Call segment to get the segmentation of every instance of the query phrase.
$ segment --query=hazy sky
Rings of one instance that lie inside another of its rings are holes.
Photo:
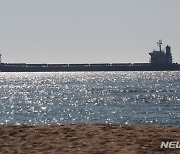
[[[174,62],[180,63],[180,0],[0,0],[0,52],[2,55],[3,62],[15,62],[38,63],[80,63],[121,62],[148,62],[150,57],[148,53],[157,47],[156,43],[159,39],[163,39],[163,49],[168,43],[172,48],[172,53],[174,58]]]

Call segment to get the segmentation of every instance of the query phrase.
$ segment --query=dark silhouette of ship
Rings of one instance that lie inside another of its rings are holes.
[[[179,71],[180,69],[180,64],[175,63],[174,64],[172,60],[171,47],[167,45],[165,51],[161,49],[162,41],[163,40],[159,40],[157,43],[159,47],[159,50],[154,50],[153,52],[149,53],[151,57],[149,63],[104,63],[84,64],[36,64],[16,63],[2,63],[1,60],[1,54],[0,57],[0,72],[65,72],[86,71]]]

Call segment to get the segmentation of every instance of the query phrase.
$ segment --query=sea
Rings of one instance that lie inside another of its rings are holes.
[[[78,123],[95,124],[140,124],[166,126],[180,126],[180,72],[176,71],[144,72],[132,72],[121,71],[119,72],[64,72],[24,73],[6,73],[0,72],[0,125],[9,124],[14,125],[25,124],[36,125],[59,124],[74,124]]]

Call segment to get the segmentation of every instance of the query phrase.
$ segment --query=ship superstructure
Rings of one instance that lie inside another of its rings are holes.
[[[150,62],[152,65],[170,65],[172,64],[172,60],[171,47],[167,45],[166,47],[166,51],[165,51],[161,49],[162,41],[163,40],[159,40],[159,42],[157,42],[157,43],[159,47],[159,51],[155,50],[153,52],[149,53],[151,57]]]
[[[162,41],[157,42],[160,50],[154,50],[153,52],[149,53],[151,57],[150,59],[150,63],[108,63],[80,64],[36,64],[16,63],[2,63],[0,54],[0,72],[64,72],[91,71],[180,71],[180,64],[174,63],[172,61],[171,48],[170,46],[166,46],[166,50],[165,51],[161,49]]]

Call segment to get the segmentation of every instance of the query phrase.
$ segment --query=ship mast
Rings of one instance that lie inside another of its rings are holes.
[[[156,43],[158,44],[160,50],[158,51],[161,51],[162,40],[158,40],[160,41]]]
[[[2,63],[1,58],[2,55],[0,53],[0,65]]]

